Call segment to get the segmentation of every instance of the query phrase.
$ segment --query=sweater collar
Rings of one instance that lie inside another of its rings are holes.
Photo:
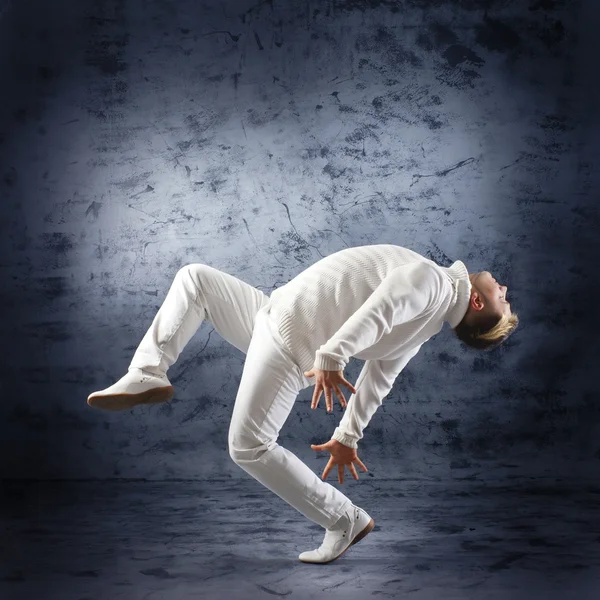
[[[455,328],[463,319],[468,309],[472,286],[469,278],[469,274],[465,265],[462,261],[458,260],[448,267],[440,267],[449,279],[452,285],[452,294],[450,304],[444,319],[450,324],[451,328]]]

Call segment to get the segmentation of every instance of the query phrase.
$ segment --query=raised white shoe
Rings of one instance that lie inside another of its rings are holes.
[[[140,404],[151,404],[169,401],[174,395],[174,389],[165,374],[160,376],[134,367],[118,381],[111,386],[103,390],[94,392],[88,396],[87,404],[94,408],[112,411],[125,410]]]
[[[375,523],[368,513],[361,508],[351,504],[342,517],[332,528],[326,529],[325,537],[323,542],[318,549],[303,552],[299,555],[299,559],[303,562],[314,563],[329,563],[341,556],[350,546],[356,543],[366,536],[373,528]]]

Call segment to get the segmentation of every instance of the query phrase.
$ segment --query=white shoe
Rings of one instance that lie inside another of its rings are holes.
[[[314,563],[329,563],[341,556],[350,546],[356,543],[366,536],[373,528],[375,523],[368,513],[361,508],[351,504],[342,517],[333,527],[326,530],[324,541],[318,549],[303,552],[299,555],[299,559],[303,562]]]
[[[159,376],[137,368],[132,368],[121,379],[111,386],[103,390],[94,392],[88,396],[87,403],[90,407],[106,410],[115,411],[128,409],[140,404],[151,404],[169,401],[174,395],[174,390],[166,374]]]

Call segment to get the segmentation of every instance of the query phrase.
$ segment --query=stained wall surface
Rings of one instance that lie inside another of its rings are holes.
[[[132,478],[249,479],[228,455],[227,431],[244,364],[244,354],[224,341],[206,321],[168,373],[177,393],[169,404],[107,414],[87,407],[87,395],[120,379],[180,268],[189,263],[204,263],[234,275],[268,294],[322,257],[346,247],[386,242],[407,246],[446,267],[459,258],[471,272],[488,270],[505,286],[521,326],[502,348],[485,355],[461,345],[446,325],[408,365],[365,431],[359,452],[372,478],[501,479],[518,474],[572,478],[596,473],[600,459],[597,365],[598,151],[598,94],[591,3],[558,1],[380,2],[225,2],[112,0],[78,1],[0,3],[0,199],[0,333],[2,341],[0,423],[0,476],[7,478],[55,479]],[[327,441],[342,415],[337,402],[333,414],[309,410],[313,387],[302,391],[278,440],[320,473],[327,459],[309,446]],[[354,383],[363,363],[353,358],[344,374]]]

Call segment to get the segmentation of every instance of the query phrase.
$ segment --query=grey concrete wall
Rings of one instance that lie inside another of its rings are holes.
[[[227,455],[227,429],[245,357],[204,324],[168,374],[177,391],[171,404],[106,414],[88,408],[85,397],[121,378],[180,266],[198,261],[229,272],[268,293],[322,257],[347,246],[389,242],[410,247],[445,266],[462,259],[470,272],[489,270],[506,286],[521,327],[502,348],[484,355],[460,345],[446,326],[407,367],[368,427],[359,453],[373,477],[390,478],[418,473],[442,478],[509,477],[516,472],[564,477],[597,472],[600,456],[598,396],[594,370],[598,358],[597,281],[598,97],[591,5],[565,1],[375,2],[226,2],[110,0],[47,3],[28,0],[13,4],[0,22],[2,45],[0,156],[1,339],[0,476],[23,478],[249,478]],[[278,440],[320,472],[326,463],[309,446],[328,440],[342,412],[310,411],[311,388],[303,391]],[[345,373],[354,383],[363,363],[353,358]]]

